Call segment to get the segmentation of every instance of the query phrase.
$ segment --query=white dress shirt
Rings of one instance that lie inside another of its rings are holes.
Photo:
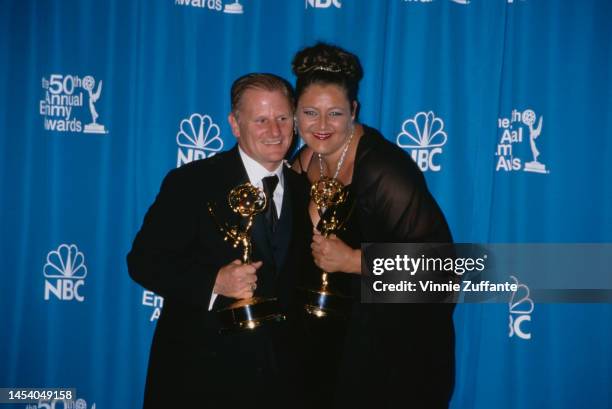
[[[263,190],[263,178],[269,176],[278,176],[279,181],[273,193],[273,201],[276,208],[278,217],[280,218],[284,191],[283,161],[275,170],[271,171],[267,170],[266,168],[249,156],[239,147],[239,153],[247,173],[250,183],[254,186],[262,190]],[[213,292],[210,299],[209,306],[209,311],[211,310],[218,294]]]

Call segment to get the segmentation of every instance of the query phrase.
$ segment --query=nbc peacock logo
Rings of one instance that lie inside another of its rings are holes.
[[[531,322],[531,314],[534,310],[534,303],[530,296],[530,291],[528,286],[519,282],[519,280],[514,276],[510,276],[517,286],[517,289],[512,294],[509,303],[509,337],[511,338],[515,336],[519,338],[527,340],[531,339],[531,334],[524,324],[526,322]]]
[[[176,141],[178,146],[177,161],[177,168],[184,164],[189,163],[195,160],[211,157],[223,149],[224,144],[220,136],[220,128],[213,120],[210,115],[194,113],[188,118],[183,119],[180,123],[179,131],[176,136]]]
[[[47,255],[43,271],[45,279],[44,298],[47,302],[53,294],[56,298],[63,301],[70,301],[75,300],[82,303],[85,299],[81,292],[83,286],[88,272],[85,263],[85,259],[84,255],[75,244],[62,244],[55,250],[50,251]]]
[[[433,111],[423,112],[418,113],[412,118],[405,120],[402,125],[402,130],[397,136],[397,145],[410,153],[413,159],[422,171],[430,171],[437,172],[441,170],[441,165],[439,161],[439,156],[443,151],[443,147],[447,140],[447,135],[444,129],[444,123],[442,119],[436,116]]]
[[[312,8],[324,9],[331,8],[335,8],[339,9],[342,8],[342,4],[340,0],[305,0],[305,9]]]

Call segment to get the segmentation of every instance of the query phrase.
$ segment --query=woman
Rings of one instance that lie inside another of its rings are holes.
[[[356,122],[358,85],[363,73],[358,57],[338,47],[320,43],[297,52],[291,64],[297,78],[296,87],[297,106],[296,119],[297,128],[306,145],[298,154],[294,167],[312,183],[323,177],[335,178],[347,187],[351,210],[343,230],[327,238],[315,230],[312,245],[312,254],[317,267],[338,276],[344,276],[350,281],[355,301],[346,324],[327,320],[325,324],[311,320],[305,342],[309,349],[306,354],[310,369],[307,374],[319,399],[319,406],[338,407],[447,407],[454,381],[454,333],[452,321],[453,305],[409,304],[359,304],[360,242],[451,242],[451,236],[443,214],[428,190],[422,173],[406,153],[385,139],[374,129]],[[313,226],[317,226],[320,219],[316,206],[311,201],[309,211]]]

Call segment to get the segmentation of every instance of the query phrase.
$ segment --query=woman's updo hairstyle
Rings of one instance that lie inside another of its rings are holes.
[[[359,82],[363,76],[363,70],[359,58],[355,55],[339,47],[321,42],[319,42],[313,46],[305,48],[298,52],[295,56],[292,62],[292,71],[297,76],[296,89],[296,95],[298,99],[309,85],[316,84],[331,84],[339,86],[344,89],[350,103],[357,100]]]

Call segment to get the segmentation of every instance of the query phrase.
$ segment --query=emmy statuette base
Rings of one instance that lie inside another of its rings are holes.
[[[330,317],[341,318],[347,318],[350,311],[352,301],[351,297],[346,296],[333,292],[328,289],[316,289],[300,288],[299,291],[302,298],[306,313],[316,318],[326,318]]]
[[[223,309],[217,311],[219,319],[224,330],[253,330],[269,323],[283,321],[287,318],[279,312],[278,302],[276,298],[268,298],[256,297],[238,301]]]

